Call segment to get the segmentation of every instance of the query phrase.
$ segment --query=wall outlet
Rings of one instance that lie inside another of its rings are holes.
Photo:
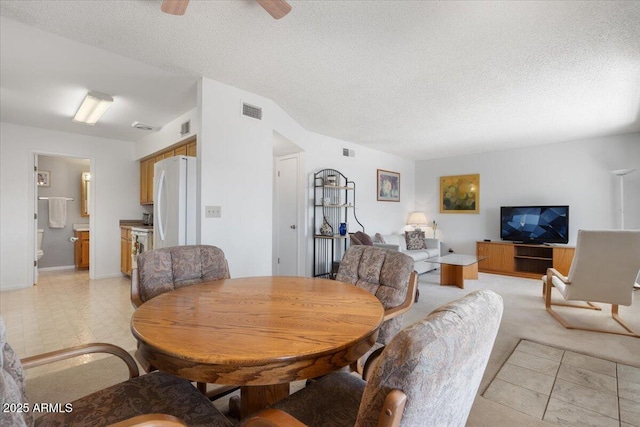
[[[206,206],[205,209],[205,218],[221,218],[221,206]]]

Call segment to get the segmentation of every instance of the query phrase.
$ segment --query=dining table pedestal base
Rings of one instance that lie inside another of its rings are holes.
[[[241,386],[240,413],[240,419],[244,419],[248,416],[256,413],[264,409],[268,406],[289,396],[290,392],[290,383],[285,383],[281,384],[260,386]]]
[[[229,408],[230,416],[239,419],[244,419],[264,409],[270,405],[289,396],[290,392],[290,383],[283,383],[281,384],[258,386],[244,386],[240,387],[241,392],[241,396],[232,396],[229,402]]]

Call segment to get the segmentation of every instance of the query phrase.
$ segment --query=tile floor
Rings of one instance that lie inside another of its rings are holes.
[[[91,342],[107,342],[120,346],[129,351],[136,349],[136,342],[129,328],[130,318],[134,310],[130,302],[130,280],[124,276],[96,281],[89,280],[88,271],[58,270],[57,271],[41,272],[37,286],[25,289],[0,292],[0,313],[7,327],[8,341],[20,358]],[[70,360],[28,370],[28,375],[32,377],[89,362],[107,356],[97,355],[86,355]]]
[[[483,394],[488,399],[549,423],[567,426],[597,426],[640,427],[640,368],[630,366],[528,341],[522,340]]]

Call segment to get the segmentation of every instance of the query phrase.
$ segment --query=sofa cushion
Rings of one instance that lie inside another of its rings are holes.
[[[374,242],[376,243],[380,243],[384,244],[387,243],[384,238],[380,233],[375,233],[374,238]],[[640,279],[640,274],[639,277]]]
[[[414,261],[414,262],[418,262],[425,261],[428,257],[429,259],[429,252],[426,250],[413,250],[404,252],[407,255],[411,257]]]
[[[383,239],[385,244],[388,244],[395,245],[399,246],[399,251],[404,252],[406,249],[406,242],[403,235],[399,234],[392,234],[388,235],[385,235],[381,236]]]
[[[416,230],[412,231],[406,231],[405,234],[406,246],[407,250],[426,249],[425,234],[422,230]]]
[[[351,241],[352,244],[357,245],[362,245],[373,246],[373,241],[369,235],[363,232],[359,231],[355,233],[350,235]]]

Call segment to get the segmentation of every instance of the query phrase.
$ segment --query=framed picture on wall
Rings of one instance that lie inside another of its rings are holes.
[[[377,169],[377,201],[383,201],[400,202],[400,173]]]
[[[36,173],[37,185],[43,187],[49,187],[50,185],[50,172],[48,171],[42,171],[38,170]]]
[[[447,176],[440,177],[440,213],[479,213],[479,191],[480,183],[479,174],[473,174],[469,175]]]

